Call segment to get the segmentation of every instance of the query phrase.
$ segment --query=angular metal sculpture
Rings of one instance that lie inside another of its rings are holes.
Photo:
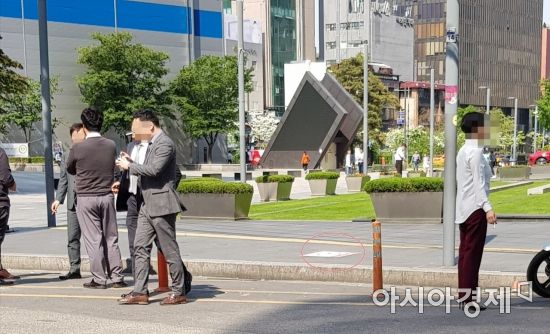
[[[344,88],[338,83],[334,77],[327,73],[320,82],[310,72],[306,72],[298,88],[269,143],[262,157],[260,163],[263,168],[301,168],[300,159],[303,151],[307,152],[311,158],[310,169],[318,166],[332,143],[336,144],[337,150],[336,157],[339,165],[343,160],[347,150],[350,146],[363,118],[362,108]]]

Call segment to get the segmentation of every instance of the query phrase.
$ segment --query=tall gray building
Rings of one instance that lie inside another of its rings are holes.
[[[324,0],[322,8],[324,29],[324,60],[329,64],[339,63],[343,59],[351,58],[364,51],[364,44],[370,41],[369,48],[371,56],[370,61],[387,65],[393,69],[393,73],[400,76],[401,80],[406,81],[413,80],[413,74],[414,60],[413,56],[414,38],[414,32],[413,21],[407,15],[406,11],[398,12],[388,3],[372,3],[367,0]]]

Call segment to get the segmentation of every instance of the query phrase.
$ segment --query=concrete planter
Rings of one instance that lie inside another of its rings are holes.
[[[504,167],[499,169],[499,175],[501,180],[528,180],[530,175],[530,167],[526,166],[522,166],[520,167]]]
[[[336,186],[337,182],[337,179],[320,179],[316,180],[308,180],[312,196],[316,196],[335,195]]]
[[[351,177],[346,177],[346,181],[348,192],[358,192],[362,191],[363,187],[368,180],[368,177],[354,176],[349,176]]]
[[[187,209],[182,215],[183,217],[205,219],[228,219],[233,220],[248,219],[252,198],[252,193],[234,194],[227,194],[191,193],[189,194],[180,194],[180,198]]]
[[[414,193],[371,193],[370,195],[375,211],[377,219],[383,223],[442,223],[443,201],[443,192],[416,192]]]
[[[261,200],[265,202],[272,201],[276,201],[289,200],[292,186],[292,182],[279,183],[275,182],[268,183],[257,183],[258,188]]]
[[[368,176],[370,176],[371,180],[373,180],[380,179],[381,177],[381,172],[370,172],[369,171]]]

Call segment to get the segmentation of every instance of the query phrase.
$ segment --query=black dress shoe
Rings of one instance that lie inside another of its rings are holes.
[[[488,308],[485,305],[474,302],[460,302],[459,305],[460,310],[464,310],[467,304],[469,303],[467,311],[471,313],[476,312],[476,309],[479,308],[479,311],[484,311]],[[477,308],[476,306],[477,304]]]
[[[86,288],[95,289],[105,289],[108,287],[104,284],[100,284],[96,282],[93,280],[92,279],[89,283],[85,283],[82,285]]]
[[[191,290],[191,285],[193,277],[191,273],[188,271],[186,271],[184,279],[184,286],[185,294],[187,295]]]
[[[119,282],[116,282],[112,284],[112,288],[123,288],[128,287],[128,284],[123,281]]]
[[[82,278],[80,272],[70,272],[65,275],[63,275],[59,276],[59,279],[62,280],[79,279],[81,279]]]

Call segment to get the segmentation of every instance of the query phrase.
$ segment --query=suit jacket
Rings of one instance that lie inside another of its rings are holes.
[[[66,197],[67,201],[67,210],[76,211],[76,195],[75,176],[68,173],[63,162],[60,167],[60,176],[56,196],[56,200],[63,204]]]
[[[130,163],[129,170],[130,174],[139,176],[139,184],[143,197],[146,213],[152,217],[158,217],[183,212],[185,208],[175,190],[176,184],[176,155],[175,146],[172,140],[162,131],[149,145],[147,151],[144,164]]]

